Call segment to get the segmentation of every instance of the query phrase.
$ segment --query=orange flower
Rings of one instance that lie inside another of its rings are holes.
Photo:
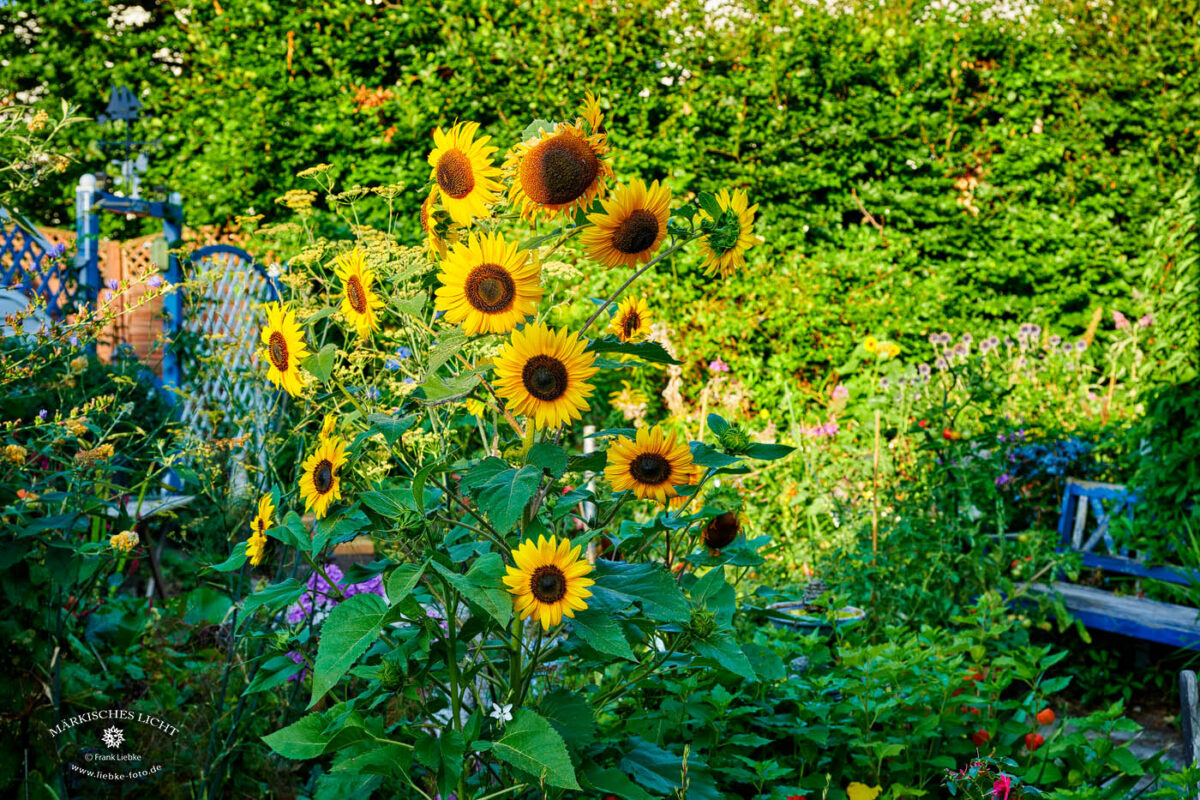
[[[945,428],[943,431],[943,438],[948,441],[954,441],[962,438],[961,433],[955,431],[950,428]]]
[[[1045,741],[1043,736],[1037,733],[1027,733],[1024,738],[1026,747],[1030,753],[1035,752]]]
[[[1040,725],[1050,725],[1055,721],[1056,716],[1053,710],[1047,707],[1037,713],[1036,717],[1037,721]]]

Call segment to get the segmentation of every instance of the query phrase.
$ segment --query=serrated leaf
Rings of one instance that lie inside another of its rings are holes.
[[[757,679],[753,667],[734,639],[732,635],[727,633],[717,633],[705,640],[693,642],[693,647],[700,656],[712,659],[726,669],[747,679],[752,681]]]
[[[585,610],[576,612],[572,624],[574,630],[584,642],[598,652],[637,662],[636,658],[618,624],[611,614],[589,608]]]
[[[500,625],[506,626],[511,619],[513,609],[511,596],[503,586],[502,578],[506,571],[502,557],[496,553],[489,553],[480,557],[464,575],[454,571],[435,561],[431,562],[434,569],[447,579],[455,589],[470,601],[481,607]]]
[[[660,343],[655,341],[629,342],[623,342],[614,336],[608,336],[604,338],[592,340],[589,344],[587,351],[596,353],[613,352],[635,357],[648,362],[672,365],[677,365],[682,363],[671,356]]]
[[[494,743],[492,750],[501,760],[555,787],[577,790],[581,788],[577,782],[568,752],[562,738],[546,720],[534,712],[527,709],[521,709],[507,726],[504,737]]]
[[[467,340],[466,335],[458,328],[441,331],[435,345],[430,351],[425,374],[426,381],[442,366],[454,356],[463,346]]]
[[[509,531],[520,518],[527,504],[536,492],[540,484],[542,471],[539,467],[527,466],[516,469],[509,468],[495,474],[485,483],[474,487],[472,493],[481,508],[487,515],[499,533],[503,534]],[[499,459],[485,459],[476,469],[484,463]]]
[[[418,584],[425,568],[425,563],[420,565],[408,564],[399,565],[387,578],[385,585],[389,603],[394,607],[411,593]]]
[[[568,464],[568,456],[565,450],[550,442],[540,442],[531,447],[526,457],[526,463],[549,471],[554,478],[560,478],[566,472]]]
[[[595,607],[610,611],[618,611],[634,603],[640,604],[647,617],[660,622],[684,622],[690,618],[690,607],[672,576],[660,563],[631,563],[600,560],[591,576],[597,583],[592,589],[595,597]]]
[[[363,593],[348,598],[333,609],[322,625],[317,656],[314,667],[310,708],[324,696],[377,639],[389,608],[377,594]]]
[[[257,609],[262,608],[275,611],[293,603],[299,598],[305,587],[295,578],[290,578],[284,581],[270,586],[247,597],[243,604],[242,612],[238,621],[238,628],[247,620],[251,618]]]
[[[428,297],[427,293],[423,291],[411,298],[396,300],[395,305],[400,311],[412,317],[420,317],[423,308],[427,301]]]
[[[401,436],[415,424],[418,418],[414,415],[395,417],[391,415],[380,413],[372,413],[366,418],[374,430],[382,433],[389,445],[393,445],[400,440]]]
[[[298,760],[314,758],[322,754],[331,737],[324,735],[325,723],[320,713],[313,713],[278,731],[261,738],[277,754],[287,759]]]
[[[422,404],[428,406],[436,406],[458,401],[469,395],[480,382],[480,375],[476,372],[466,372],[461,374],[444,379],[435,375],[430,375],[420,387],[423,397],[419,399]]]

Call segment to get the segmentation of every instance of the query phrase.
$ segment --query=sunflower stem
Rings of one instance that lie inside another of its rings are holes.
[[[646,271],[675,252],[694,239],[698,238],[701,234],[695,233],[679,241],[664,252],[648,262],[631,276],[606,299],[588,319],[579,333],[580,337],[621,294]]]

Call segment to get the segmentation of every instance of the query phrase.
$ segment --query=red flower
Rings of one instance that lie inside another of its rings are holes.
[[[1055,721],[1056,716],[1053,710],[1047,707],[1037,713],[1036,717],[1037,721],[1040,725],[1050,725]]]
[[[929,423],[928,424],[928,420],[922,419],[917,423],[919,427],[923,428],[927,428]]]
[[[1036,751],[1045,741],[1043,736],[1037,733],[1027,733],[1024,738],[1026,747],[1031,753]]]
[[[942,433],[944,439],[950,441],[958,440],[961,439],[961,434],[955,431],[950,428],[945,428]]]
[[[786,800],[807,800],[806,795],[788,795]]]
[[[972,741],[977,748],[983,748],[990,739],[990,733],[987,731],[982,729],[975,732],[971,737]]]

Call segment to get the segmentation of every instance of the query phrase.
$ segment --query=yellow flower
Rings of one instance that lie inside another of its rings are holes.
[[[686,485],[693,486],[698,485],[703,474],[703,469],[693,464],[687,476],[686,480],[682,480],[674,485]],[[680,509],[687,504],[690,499],[694,496],[677,495],[670,498],[668,505],[669,509],[676,511]],[[699,509],[699,498],[696,498],[697,505],[694,507]]]
[[[505,170],[511,181],[508,194],[511,204],[520,207],[522,219],[535,219],[540,212],[551,218],[560,213],[571,214],[575,208],[587,208],[596,197],[603,195],[605,180],[612,177],[612,169],[603,159],[609,150],[606,134],[591,126],[588,119],[580,118],[573,124],[559,123],[548,129],[543,127],[537,135],[515,146],[506,159]],[[598,106],[593,117],[599,123]]]
[[[863,342],[863,348],[869,353],[876,353],[879,346],[878,340],[873,336],[867,336]]]
[[[324,417],[319,437],[322,440],[330,438],[334,433],[336,429],[336,415],[332,414],[328,414]]]
[[[674,485],[686,485],[690,483],[694,467],[691,453],[686,441],[677,441],[674,434],[665,435],[661,427],[657,425],[650,429],[644,427],[638,430],[634,441],[621,435],[608,448],[605,475],[615,492],[632,490],[639,499],[652,498],[663,504],[678,494]]]
[[[435,182],[442,205],[457,224],[469,225],[473,217],[488,217],[490,213],[488,207],[498,201],[497,193],[504,189],[494,178],[500,175],[500,170],[493,166],[491,158],[498,148],[486,146],[491,137],[484,136],[476,140],[475,135],[479,127],[478,123],[458,123],[445,133],[440,127],[434,133],[435,147],[427,159],[431,167],[430,177]]]
[[[599,106],[597,99],[591,91],[588,91],[582,104],[580,113],[583,119],[594,132],[603,132],[602,126],[603,114]]]
[[[457,242],[459,238],[460,227],[447,219],[445,213],[435,207],[438,195],[438,190],[435,186],[422,204],[419,217],[422,230],[426,235],[427,246],[430,254],[444,258],[447,253],[447,244]]]
[[[544,293],[540,285],[540,265],[530,259],[529,251],[519,250],[516,243],[507,244],[500,234],[472,235],[466,244],[455,244],[444,260],[438,278],[442,285],[436,291],[436,308],[446,312],[446,320],[452,324],[461,324],[465,334],[506,333],[535,313]]]
[[[563,616],[574,618],[574,612],[588,608],[585,599],[593,594],[585,587],[595,584],[592,579],[585,577],[594,567],[580,557],[581,546],[571,547],[569,539],[564,537],[560,542],[552,535],[549,540],[540,535],[536,544],[530,539],[525,539],[511,555],[516,566],[509,566],[503,580],[514,597],[514,608],[523,620],[536,614],[544,630],[561,623]]]
[[[473,416],[480,417],[486,412],[487,406],[482,402],[474,398],[466,398],[465,403],[467,412]]]
[[[338,255],[334,261],[334,269],[342,284],[343,290],[343,297],[340,308],[342,313],[355,328],[360,337],[365,337],[379,328],[379,322],[377,312],[384,304],[373,289],[375,278],[374,272],[366,267],[365,254],[357,245],[350,252]]]
[[[644,298],[637,297],[624,300],[619,304],[617,312],[613,317],[610,324],[610,331],[614,334],[623,342],[637,342],[649,336],[651,326],[648,306]]]
[[[494,361],[497,375],[496,392],[506,400],[510,409],[529,418],[536,428],[555,428],[581,418],[581,412],[590,409],[586,399],[595,389],[586,381],[597,373],[594,353],[584,353],[586,342],[565,329],[552,330],[542,323],[535,323],[513,332],[509,343],[505,345]]]
[[[274,509],[272,498],[270,494],[263,494],[258,503],[257,515],[251,522],[252,533],[246,544],[246,556],[252,566],[258,566],[264,557],[267,540],[265,532],[271,525]]]
[[[300,395],[303,388],[303,381],[300,371],[300,363],[308,354],[301,329],[295,319],[294,312],[275,302],[267,304],[268,325],[262,330],[261,341],[266,347],[264,353],[269,363],[268,380],[284,389],[292,396]]]
[[[125,553],[132,551],[139,543],[138,533],[128,530],[110,536],[110,545],[114,550],[118,550]]]
[[[880,345],[879,349],[883,356],[888,359],[896,357],[900,352],[900,347],[895,343],[890,342]]]
[[[19,466],[25,463],[28,452],[24,447],[14,444],[5,445],[4,454],[4,459],[14,466]]]
[[[88,361],[87,357],[82,355],[70,360],[69,365],[70,371],[77,374],[83,371],[88,365]]]
[[[87,417],[80,418],[72,418],[66,421],[65,425],[69,433],[76,438],[84,436],[88,431],[86,425]]]
[[[746,192],[739,189],[734,191],[722,190],[717,194],[716,201],[722,212],[721,219],[730,216],[736,221],[738,231],[719,236],[716,231],[700,238],[700,247],[706,272],[710,275],[719,270],[725,278],[735,269],[745,266],[745,252],[757,242],[753,232],[754,216],[758,208],[757,204],[749,207]],[[712,220],[707,212],[701,210],[700,215],[703,220]]]
[[[868,787],[864,784],[857,782],[851,782],[847,788],[847,795],[850,800],[875,800],[882,792],[881,786]]]
[[[344,442],[339,438],[320,439],[314,452],[304,461],[299,486],[306,510],[312,509],[318,519],[325,517],[332,502],[341,498],[339,469],[347,463]]]
[[[669,214],[670,190],[654,181],[648,189],[642,180],[634,180],[627,186],[618,188],[611,199],[601,201],[604,212],[588,215],[588,221],[592,224],[582,232],[581,241],[589,257],[604,266],[613,267],[621,266],[632,267],[639,263],[647,263],[666,236]]]

